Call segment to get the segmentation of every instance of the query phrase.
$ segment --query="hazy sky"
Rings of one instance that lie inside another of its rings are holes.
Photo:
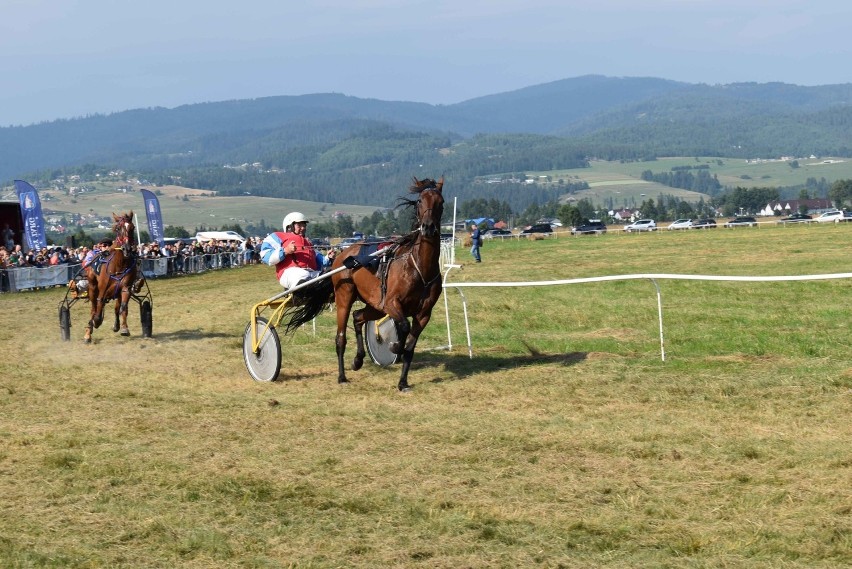
[[[852,45],[848,31],[852,18],[852,2],[846,0],[379,0],[142,0],[1,0],[0,11],[0,127],[137,108],[282,95],[335,92],[359,97],[447,104],[586,74],[657,77],[693,83],[770,82],[821,85],[852,82]]]

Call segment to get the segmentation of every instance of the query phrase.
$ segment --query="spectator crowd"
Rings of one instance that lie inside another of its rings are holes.
[[[192,239],[170,239],[162,247],[156,242],[142,243],[137,249],[144,273],[151,276],[159,276],[199,272],[212,269],[259,263],[260,237],[250,237],[242,244],[235,241],[200,240]],[[35,250],[24,252],[21,245],[8,242],[0,245],[0,289],[4,292],[10,290],[8,274],[19,268],[47,268],[59,266],[69,266],[69,270],[73,270],[73,265],[81,264],[91,249],[86,246],[71,248],[61,246],[50,246]]]

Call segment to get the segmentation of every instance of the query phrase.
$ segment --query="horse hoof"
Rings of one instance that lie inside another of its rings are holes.
[[[412,387],[408,386],[399,386],[398,389],[400,393],[408,393],[412,391]]]
[[[120,335],[123,336],[130,336],[130,334],[129,329],[125,328],[120,331]]]
[[[391,342],[388,346],[389,349],[391,353],[396,354],[400,354],[401,352],[401,347],[399,342]]]
[[[90,338],[84,338],[84,343],[89,344],[91,344],[92,343],[92,339]]]
[[[360,370],[363,365],[364,357],[362,356],[357,356],[353,359],[352,370],[356,371]]]
[[[338,384],[341,385],[347,385],[350,383],[348,379],[344,378],[339,378],[338,380]]]

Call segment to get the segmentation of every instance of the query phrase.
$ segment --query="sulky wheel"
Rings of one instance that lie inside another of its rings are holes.
[[[59,321],[61,336],[62,341],[70,341],[70,334],[71,322],[70,311],[68,307],[63,304],[59,309]]]
[[[140,305],[141,326],[142,330],[142,337],[147,338],[152,337],[153,331],[153,317],[152,313],[153,311],[151,303],[147,300],[144,300]]]
[[[257,353],[253,351],[251,321],[246,327],[243,339],[243,352],[245,364],[250,375],[255,381],[266,382],[276,381],[281,367],[281,354],[279,337],[274,327],[269,327],[268,321],[262,317],[256,317],[257,337],[262,339]]]
[[[392,342],[396,342],[398,338],[395,323],[391,318],[384,318],[383,320],[377,321],[369,321],[365,323],[365,335],[366,347],[369,354],[374,363],[382,367],[387,367],[396,363],[399,361],[400,355],[391,352],[389,347]]]

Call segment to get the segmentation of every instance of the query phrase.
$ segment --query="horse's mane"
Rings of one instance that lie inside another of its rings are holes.
[[[393,242],[395,244],[399,247],[410,247],[414,245],[419,234],[419,231],[415,229],[412,231],[395,239]]]

